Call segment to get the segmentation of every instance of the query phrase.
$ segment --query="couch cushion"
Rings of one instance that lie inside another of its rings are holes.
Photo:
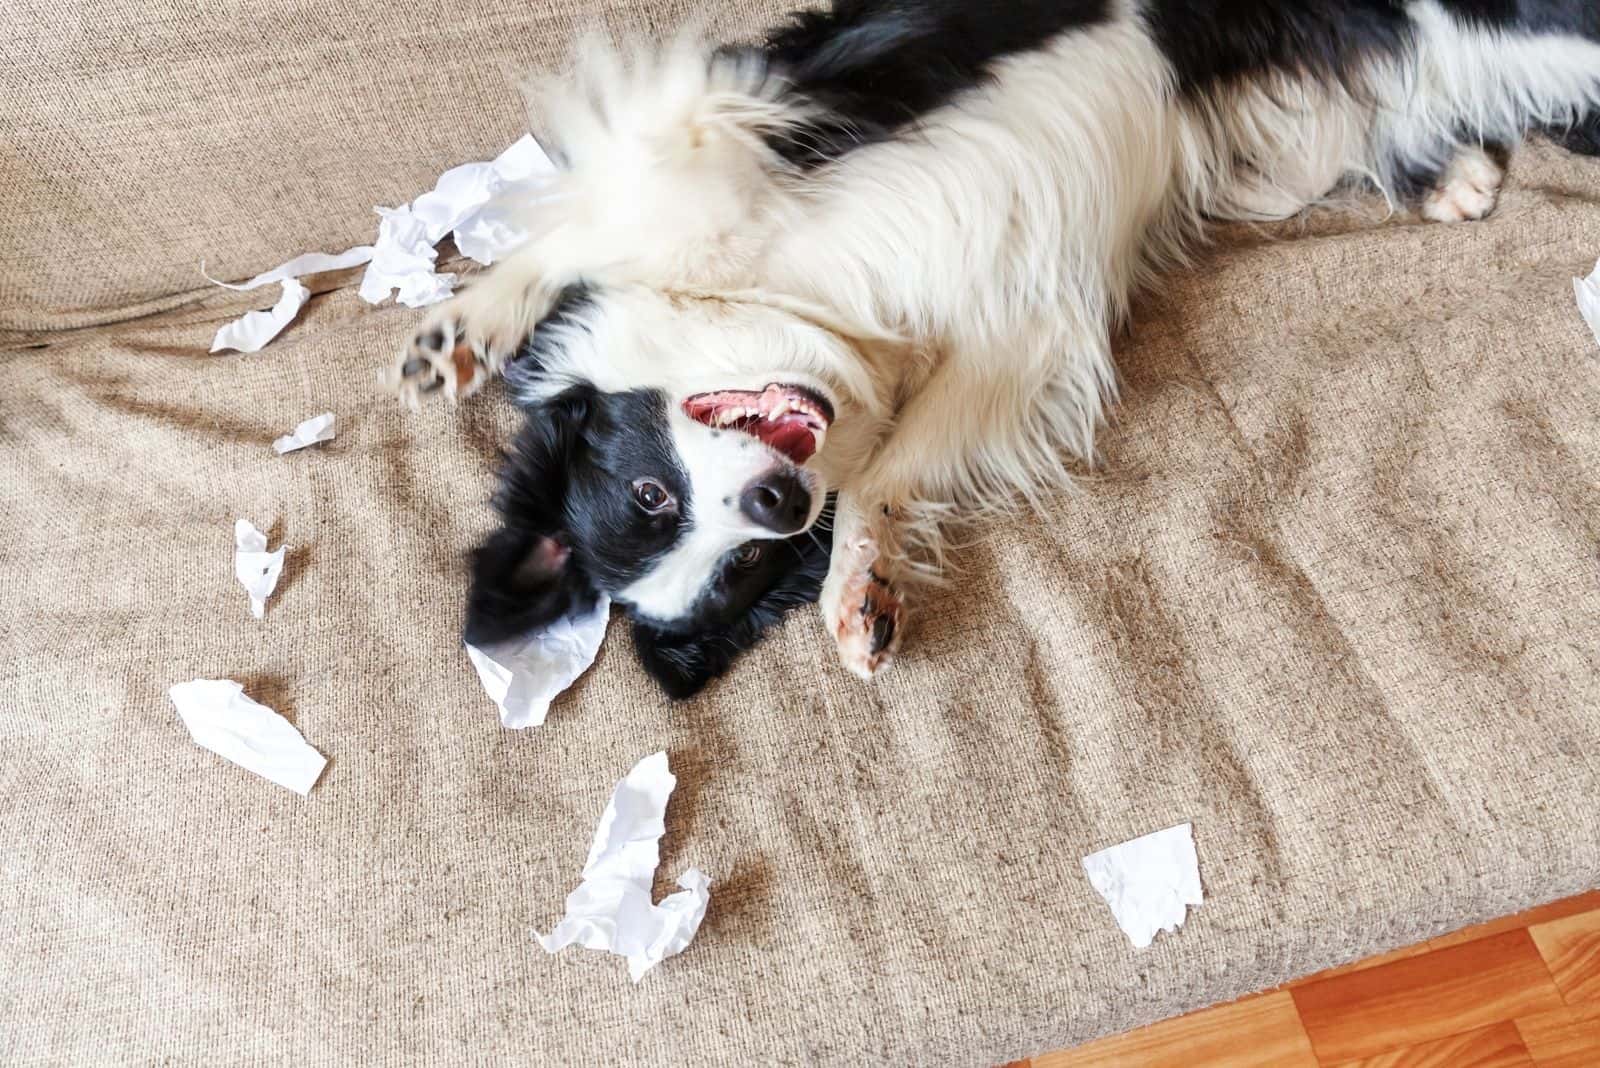
[[[669,706],[634,666],[623,627],[541,729],[504,731],[457,642],[465,550],[485,528],[492,456],[514,424],[503,394],[406,416],[369,384],[416,314],[361,305],[349,287],[315,297],[302,320],[259,356],[205,356],[211,331],[250,302],[227,293],[175,313],[34,342],[14,337],[0,365],[0,546],[7,582],[0,608],[0,783],[10,811],[0,892],[0,1033],[11,1062],[231,1058],[333,1062],[477,1057],[549,1063],[985,1063],[1078,1042],[1600,883],[1599,584],[1600,388],[1593,340],[1574,310],[1569,279],[1600,252],[1600,166],[1540,148],[1518,155],[1500,212],[1484,224],[1444,227],[1332,214],[1272,235],[1240,229],[1143,307],[1120,352],[1127,385],[1101,473],[1036,517],[988,526],[960,556],[961,580],[922,603],[903,661],[872,685],[843,674],[817,617],[802,613],[695,702]],[[548,958],[530,937],[558,917],[612,783],[640,757],[661,747],[681,778],[670,808],[661,886],[690,864],[714,878],[708,920],[690,948],[631,987],[620,960],[574,950]],[[1192,820],[1208,898],[1178,933],[1133,952],[1086,881],[1079,860],[1095,848]],[[292,720],[332,763],[304,800],[192,745],[164,691],[194,676],[231,677]],[[243,515],[291,546],[283,584],[258,623],[231,573],[231,523]],[[324,408],[342,420],[333,444],[278,458],[271,439]]]

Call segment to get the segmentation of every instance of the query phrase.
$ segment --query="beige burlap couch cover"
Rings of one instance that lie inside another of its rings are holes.
[[[1075,1043],[1600,883],[1600,426],[1600,352],[1574,309],[1570,281],[1600,255],[1600,166],[1538,146],[1519,152],[1501,209],[1488,223],[1450,228],[1348,213],[1266,232],[1236,230],[1142,310],[1120,353],[1127,384],[1101,473],[1039,517],[988,527],[960,557],[965,575],[921,606],[914,638],[894,672],[868,686],[840,672],[819,621],[805,613],[693,703],[669,706],[634,666],[623,627],[542,729],[503,731],[456,640],[465,550],[486,527],[492,457],[515,423],[503,395],[406,416],[374,388],[374,371],[412,327],[415,312],[362,305],[348,275],[320,277],[304,317],[258,356],[206,355],[218,323],[268,300],[203,287],[197,267],[238,278],[310,249],[336,251],[371,236],[374,204],[406,201],[449,165],[494,154],[523,129],[515,83],[591,17],[578,3],[197,5],[40,0],[12,10],[1,72],[0,367],[0,827],[0,1062],[17,1063],[986,1063]],[[695,943],[632,987],[619,959],[577,950],[549,957],[530,938],[557,918],[613,781],[659,747],[681,777],[669,813],[662,884],[693,863],[714,878],[710,912]],[[1135,953],[1081,874],[1086,852],[1183,820],[1194,824],[1207,896],[1179,933]],[[305,800],[192,745],[166,688],[197,676],[234,678],[294,722],[332,763]],[[290,546],[285,580],[259,623],[231,572],[231,523],[242,515]],[[341,420],[333,444],[280,459],[269,441],[326,408]],[[613,23],[671,27],[684,12],[616,3],[598,13]],[[766,3],[713,18],[720,33],[748,32],[773,14]]]

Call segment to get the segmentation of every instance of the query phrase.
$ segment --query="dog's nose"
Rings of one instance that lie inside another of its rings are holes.
[[[787,471],[776,471],[749,485],[742,493],[740,499],[740,511],[752,521],[773,532],[786,535],[798,532],[805,524],[810,511],[811,495],[797,475]]]

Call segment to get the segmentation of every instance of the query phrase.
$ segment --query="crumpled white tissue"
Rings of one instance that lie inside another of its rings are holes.
[[[198,679],[170,687],[169,695],[196,744],[305,797],[326,765],[326,758],[305,742],[300,732],[279,714],[244,695],[242,684],[229,680]]]
[[[547,936],[534,933],[542,947],[552,954],[573,943],[627,957],[631,980],[637,982],[656,963],[685,949],[703,920],[709,898],[709,877],[690,867],[677,879],[681,890],[652,905],[651,895],[668,799],[676,784],[665,751],[643,758],[617,785],[596,829],[580,885],[566,898],[566,913]]]
[[[309,290],[294,279],[286,278],[281,281],[283,294],[271,309],[248,312],[243,316],[222,326],[214,336],[210,351],[214,353],[225,350],[253,353],[258,351],[275,337],[295,318],[310,296]]]
[[[447,298],[455,288],[455,274],[434,272],[435,244],[452,231],[459,251],[477,262],[489,265],[527,238],[501,198],[512,191],[533,192],[553,167],[532,136],[525,135],[492,161],[464,164],[441,174],[433,190],[416,198],[409,206],[376,209],[382,220],[372,261],[362,281],[359,295],[369,303],[380,303],[397,290],[397,301],[411,307],[421,307]]]
[[[232,348],[247,352],[256,352],[291,322],[309,297],[309,291],[292,281],[302,275],[368,264],[358,292],[367,303],[378,304],[397,293],[398,302],[417,308],[446,299],[453,291],[456,275],[435,272],[435,244],[451,231],[461,254],[488,266],[527,238],[504,199],[511,193],[534,194],[547,179],[554,166],[533,138],[526,134],[492,161],[463,164],[442,174],[431,191],[398,208],[374,208],[381,220],[375,245],[355,247],[338,254],[307,253],[237,285],[206,278],[229,289],[248,290],[276,281],[283,283],[284,297],[269,311],[252,312],[218,330],[211,351]]]
[[[420,196],[411,204],[411,212],[422,221],[431,240],[438,241],[447,233],[454,232],[457,248],[466,256],[487,266],[524,240],[526,235],[503,205],[493,203],[510,189],[535,189],[551,172],[552,164],[532,136],[526,134],[489,163],[467,163],[441,174],[433,191]]]
[[[238,580],[245,588],[249,596],[252,615],[257,619],[263,618],[266,598],[270,596],[279,581],[286,547],[282,546],[272,552],[266,552],[267,539],[249,520],[239,519],[235,525],[235,573]]]
[[[424,222],[412,214],[408,207],[375,208],[381,220],[373,258],[362,278],[358,294],[368,303],[379,304],[397,291],[398,302],[414,309],[446,299],[451,294],[456,278],[455,274],[434,272],[436,253]]]
[[[274,439],[273,450],[280,455],[319,443],[331,440],[335,437],[335,417],[333,413],[327,412],[310,418],[299,423],[290,434]]]
[[[1185,921],[1188,905],[1202,905],[1203,896],[1191,823],[1185,823],[1107,848],[1082,859],[1091,885],[1109,905],[1119,926],[1137,949],[1149,947],[1158,931],[1175,931]]]
[[[542,725],[553,699],[573,684],[594,661],[607,629],[610,600],[602,593],[593,612],[584,615],[562,619],[541,633],[484,648],[466,644],[466,650],[487,692],[499,707],[502,725],[511,729]]]
[[[1597,344],[1600,344],[1600,261],[1597,261],[1595,270],[1586,278],[1573,280],[1575,295],[1580,312],[1594,334]]]

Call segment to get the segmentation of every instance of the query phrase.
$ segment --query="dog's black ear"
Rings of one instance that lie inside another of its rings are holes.
[[[643,621],[636,620],[633,627],[634,646],[644,669],[674,701],[693,697],[710,681],[726,672],[736,658],[759,640],[766,626],[747,617],[731,627],[687,633],[680,633],[658,629]],[[766,622],[776,622],[776,615]]]
[[[511,449],[505,454],[498,488],[493,503],[508,525],[544,533],[555,533],[564,526],[565,503],[572,467],[583,445],[583,439],[598,392],[590,385],[579,385],[525,407],[526,420]]]
[[[594,393],[591,387],[577,386],[529,408],[527,422],[506,457],[494,503],[505,522],[473,552],[464,639],[474,645],[491,644],[542,630],[561,618],[592,609],[598,595],[591,582],[575,562],[564,532],[566,499],[571,471],[592,406]]]
[[[505,527],[495,532],[473,552],[471,581],[463,637],[466,642],[479,646],[493,644],[546,629],[557,620],[592,610],[597,596],[592,585],[573,563],[570,550],[557,537]]]

